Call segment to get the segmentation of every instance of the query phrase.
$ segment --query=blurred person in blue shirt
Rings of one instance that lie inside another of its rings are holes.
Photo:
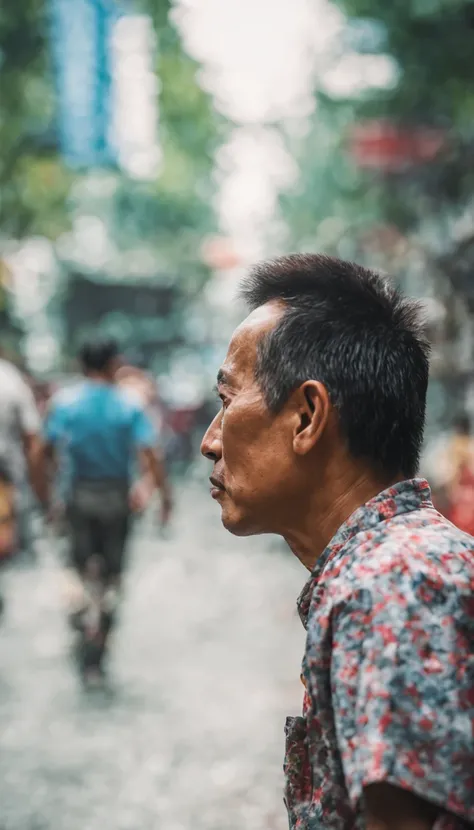
[[[171,509],[171,498],[164,468],[156,449],[157,441],[156,430],[138,399],[116,385],[115,379],[119,356],[118,344],[112,339],[97,339],[85,343],[80,351],[79,357],[85,379],[60,392],[53,398],[45,424],[43,457],[45,466],[52,459],[61,472],[72,564],[86,587],[89,579],[96,579],[98,567],[104,591],[104,601],[110,605],[111,596],[115,599],[120,586],[132,513],[144,511],[150,497],[150,480],[160,492],[162,500],[162,520],[166,523]],[[74,615],[82,613],[84,602],[81,598],[81,606]]]

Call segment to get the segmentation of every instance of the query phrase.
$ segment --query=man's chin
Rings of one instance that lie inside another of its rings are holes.
[[[252,531],[247,529],[243,523],[228,519],[222,516],[222,523],[225,529],[232,534],[236,536],[248,536],[253,535]]]
[[[259,528],[251,517],[232,509],[226,509],[226,506],[222,506],[221,519],[224,528],[233,535],[242,537],[256,535],[267,532]]]

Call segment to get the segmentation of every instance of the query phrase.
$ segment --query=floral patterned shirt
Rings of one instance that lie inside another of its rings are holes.
[[[440,808],[436,830],[461,830],[474,821],[474,539],[458,530],[432,507],[429,484],[421,478],[397,483],[357,510],[339,530],[320,558],[299,600],[299,612],[308,634],[302,677],[306,690],[302,717],[286,719],[285,798],[292,830],[365,830],[361,800],[364,786],[381,780],[415,793]]]

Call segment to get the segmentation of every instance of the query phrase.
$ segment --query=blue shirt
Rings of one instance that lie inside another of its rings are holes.
[[[57,448],[68,469],[68,475],[72,480],[83,479],[102,479],[127,480],[131,478],[137,450],[141,448],[153,448],[157,442],[157,436],[151,421],[137,400],[128,393],[113,385],[88,380],[61,392],[53,399],[52,406],[46,421],[45,430],[46,440]]]

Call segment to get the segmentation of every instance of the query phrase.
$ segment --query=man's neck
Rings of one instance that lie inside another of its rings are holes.
[[[361,474],[350,477],[344,482],[340,480],[335,488],[329,488],[316,492],[307,506],[302,521],[288,529],[283,535],[291,550],[307,569],[312,571],[318,559],[338,530],[347,520],[353,512],[385,489],[401,479],[397,478],[383,481],[368,474]]]

